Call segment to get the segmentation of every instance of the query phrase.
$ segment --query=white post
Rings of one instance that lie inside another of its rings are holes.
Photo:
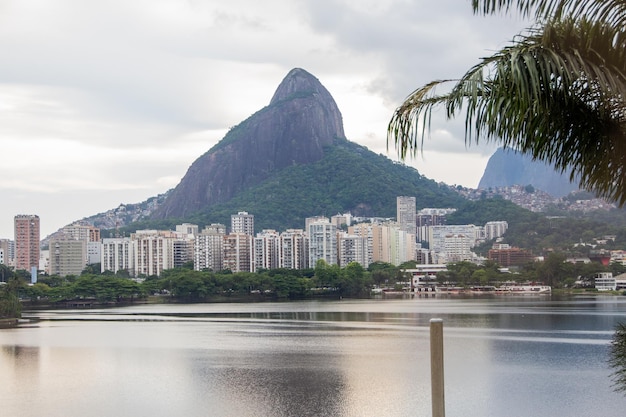
[[[432,417],[445,417],[444,382],[444,365],[443,342],[443,319],[434,318],[430,320],[430,338],[431,360],[431,379]]]

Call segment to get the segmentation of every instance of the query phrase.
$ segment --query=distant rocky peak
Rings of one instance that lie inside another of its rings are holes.
[[[321,95],[324,99],[329,98],[335,103],[330,94],[317,78],[303,69],[299,68],[293,68],[286,76],[280,84],[274,94],[269,105],[277,104],[279,102],[300,97],[310,97],[316,95]]]

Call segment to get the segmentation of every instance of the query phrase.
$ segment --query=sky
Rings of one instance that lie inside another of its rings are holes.
[[[38,214],[43,237],[70,223],[124,204],[140,202],[176,186],[192,162],[212,147],[234,126],[265,106],[284,77],[293,67],[303,68],[318,78],[334,97],[342,114],[346,138],[397,161],[397,152],[393,144],[387,149],[386,128],[395,108],[416,88],[435,79],[458,78],[481,58],[509,44],[529,23],[514,15],[480,16],[473,14],[468,0],[106,0],[0,0],[0,238],[13,238],[13,217],[18,214]],[[496,144],[466,145],[462,119],[448,122],[436,116],[421,154],[405,161],[426,177],[452,185],[476,188]]]

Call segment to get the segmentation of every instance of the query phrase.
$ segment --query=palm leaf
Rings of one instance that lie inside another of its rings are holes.
[[[452,118],[465,110],[466,143],[483,140],[500,142],[504,147],[510,147],[551,163],[560,171],[569,171],[572,179],[580,174],[580,186],[596,191],[599,195],[616,201],[623,205],[626,201],[626,85],[626,46],[623,28],[618,29],[601,21],[567,19],[547,23],[516,39],[512,45],[483,60],[457,81],[437,81],[413,92],[395,112],[388,128],[388,142],[394,139],[401,157],[416,152],[430,126],[431,114],[435,107],[445,106],[447,118]],[[455,83],[449,93],[434,95],[434,87]]]

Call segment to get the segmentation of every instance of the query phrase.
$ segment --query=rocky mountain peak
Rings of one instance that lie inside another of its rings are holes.
[[[152,217],[158,218],[181,217],[196,212],[214,204],[228,201],[242,191],[265,180],[278,171],[290,166],[313,163],[323,158],[325,147],[333,144],[336,139],[345,139],[342,117],[334,99],[318,79],[303,69],[297,68],[290,71],[279,85],[268,106],[260,110],[230,130],[220,142],[193,163],[181,181],[172,191],[165,202]]]

